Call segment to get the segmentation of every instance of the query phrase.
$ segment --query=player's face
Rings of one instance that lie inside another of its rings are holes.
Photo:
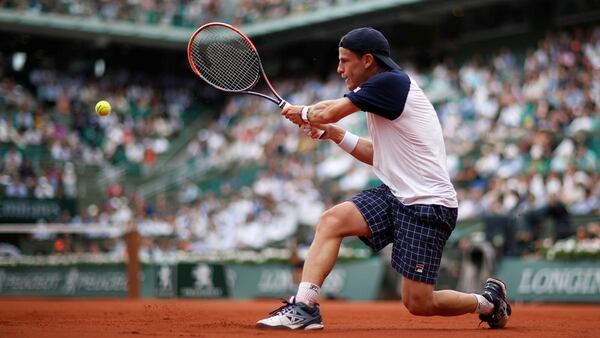
[[[362,83],[368,79],[367,69],[364,60],[364,56],[362,57],[351,51],[340,46],[339,51],[339,61],[337,71],[344,80],[348,89],[353,90]]]

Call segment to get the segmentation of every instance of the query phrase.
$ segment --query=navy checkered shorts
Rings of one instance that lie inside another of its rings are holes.
[[[363,191],[352,198],[352,202],[356,205],[366,221],[372,233],[371,237],[360,237],[360,239],[377,252],[393,242],[391,263],[393,268],[407,278],[416,281],[432,284],[436,283],[440,263],[444,246],[456,224],[457,214],[457,208],[450,208],[439,205],[429,205],[421,204],[405,206],[393,195],[388,186],[382,184],[381,186]]]

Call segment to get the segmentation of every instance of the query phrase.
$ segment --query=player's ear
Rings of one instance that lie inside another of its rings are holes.
[[[374,58],[373,54],[369,53],[365,53],[367,54],[364,54],[362,59],[364,67],[367,68],[369,68],[373,66],[376,62],[375,58]]]

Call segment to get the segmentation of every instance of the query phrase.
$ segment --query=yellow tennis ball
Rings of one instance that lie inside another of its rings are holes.
[[[111,107],[109,103],[110,102],[104,101],[106,100],[102,100],[96,103],[95,109],[96,113],[100,116],[107,116],[109,115],[111,111]]]

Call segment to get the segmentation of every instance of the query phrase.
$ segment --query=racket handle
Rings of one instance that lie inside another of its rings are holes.
[[[282,101],[277,105],[282,109],[284,109],[290,106],[291,106],[291,104],[284,100],[280,100]],[[319,139],[324,135],[325,131],[323,130],[319,130]],[[304,127],[305,125],[308,129],[309,132],[310,130],[310,125],[306,124],[302,126]],[[306,130],[305,131],[306,133]]]
[[[284,109],[290,106],[291,104],[284,100],[283,100],[277,105],[281,108],[279,109]]]

